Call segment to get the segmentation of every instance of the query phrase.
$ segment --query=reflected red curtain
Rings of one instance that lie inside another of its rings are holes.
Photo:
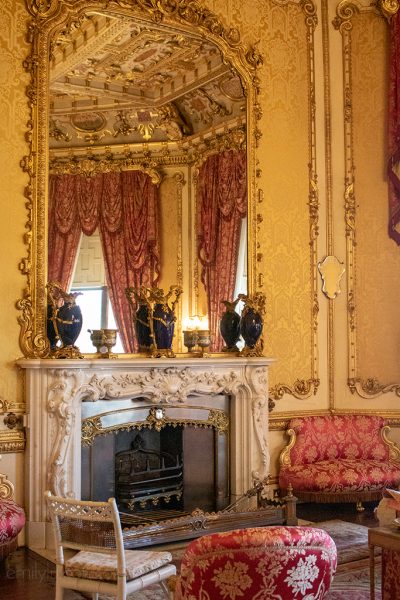
[[[125,294],[126,287],[145,285],[149,287],[157,286],[160,274],[157,212],[158,200],[158,191],[148,175],[138,171],[127,171],[120,173],[111,173],[104,175],[104,186],[101,206],[100,233],[111,302],[125,351],[133,352],[137,349],[132,336],[132,318]]]
[[[142,285],[154,286],[158,283],[160,273],[158,231],[158,191],[147,174],[137,171],[129,171],[120,173],[106,173],[88,177],[77,175],[50,176],[49,225],[49,280],[58,280],[66,290],[70,286],[82,231],[90,236],[99,228],[105,264],[106,278],[110,294],[110,299],[125,352],[135,352],[135,347],[132,332],[132,319],[128,303],[125,296],[125,287]]]
[[[389,214],[389,236],[400,245],[400,15],[398,11],[391,19],[390,26],[391,35],[390,54],[389,97],[389,124],[388,139],[389,151],[388,174]]]
[[[51,176],[49,183],[48,241],[48,281],[59,281],[63,289],[68,289],[71,283],[82,229],[79,221],[74,180],[72,176]]]
[[[197,222],[198,256],[202,266],[201,279],[204,284],[207,295],[209,322],[212,341],[211,351],[219,351],[222,347],[222,339],[219,332],[219,322],[223,309],[222,300],[232,300],[235,288],[241,223],[247,212],[246,157],[245,152],[229,150],[219,154],[211,155],[202,166],[199,173],[197,196]]]

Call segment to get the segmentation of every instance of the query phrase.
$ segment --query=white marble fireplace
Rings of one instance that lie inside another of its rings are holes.
[[[266,477],[269,472],[268,427],[268,367],[273,360],[263,357],[228,357],[156,359],[139,358],[54,360],[21,359],[17,363],[26,373],[27,419],[26,479],[27,543],[30,548],[44,548],[53,546],[46,515],[44,493],[48,488],[57,495],[81,497],[81,402],[95,402],[101,400],[121,400],[134,401],[142,407],[155,406],[162,408],[167,417],[195,400],[197,405],[204,403],[205,409],[212,410],[212,397],[223,394],[228,398],[229,411],[229,470],[231,497],[232,501],[251,487],[254,480]]]

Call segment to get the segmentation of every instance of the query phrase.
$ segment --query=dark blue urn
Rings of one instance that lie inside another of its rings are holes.
[[[47,307],[47,336],[49,340],[50,344],[50,348],[53,350],[57,347],[57,343],[60,338],[57,334],[55,327],[56,317],[56,311],[53,306],[49,304]]]
[[[173,341],[174,331],[175,315],[173,310],[171,310],[167,304],[159,303],[154,304],[153,317],[153,328],[156,348],[159,350],[171,350]]]
[[[59,335],[62,342],[63,346],[74,346],[82,328],[82,315],[80,307],[73,302],[67,302],[58,309],[57,320]]]
[[[236,345],[240,338],[240,315],[234,310],[237,303],[237,299],[235,302],[223,301],[221,302],[226,306],[226,310],[222,315],[220,321],[220,333],[226,345],[222,351],[231,352],[239,351]]]
[[[135,328],[136,336],[139,347],[139,351],[144,350],[150,349],[153,345],[153,338],[151,334],[150,323],[150,309],[148,304],[139,304],[138,310],[136,312],[135,324]]]
[[[240,332],[245,342],[247,348],[254,348],[262,333],[263,327],[263,320],[261,314],[252,308],[245,308],[242,314],[240,322]]]

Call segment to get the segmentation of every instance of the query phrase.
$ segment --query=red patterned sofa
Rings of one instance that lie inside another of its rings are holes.
[[[17,548],[17,537],[25,523],[25,514],[23,508],[14,502],[12,498],[14,490],[12,485],[7,479],[5,475],[0,474],[0,560],[3,560],[9,553]]]
[[[322,600],[328,592],[336,569],[337,555],[335,543],[326,532],[318,528],[290,526],[272,526],[268,527],[243,529],[206,535],[189,543],[182,560],[180,576],[176,579],[174,600],[192,600],[199,599],[226,600],[279,598],[281,600],[305,599]]]
[[[383,418],[371,415],[331,415],[327,416],[316,416],[292,419],[287,430],[290,440],[286,448],[281,452],[280,459],[279,485],[283,494],[291,483],[295,497],[305,501],[330,502],[357,502],[357,508],[362,509],[361,502],[379,500],[385,487],[396,488],[400,485],[400,449],[386,437],[390,429]]]

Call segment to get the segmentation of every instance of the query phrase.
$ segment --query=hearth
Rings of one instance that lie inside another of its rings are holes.
[[[160,452],[160,466],[164,452],[176,458],[175,468],[164,458],[165,467],[175,469],[176,487],[170,502],[184,502],[170,510],[188,512],[198,507],[204,511],[222,510],[252,487],[254,481],[265,479],[269,471],[268,432],[268,367],[272,360],[261,357],[189,357],[184,356],[172,359],[122,358],[115,360],[87,359],[42,360],[38,359],[20,359],[17,365],[26,370],[27,422],[26,480],[27,544],[34,549],[52,546],[52,534],[47,516],[44,495],[46,488],[61,496],[83,497],[90,479],[92,499],[108,490],[99,490],[86,447],[103,445],[103,454],[107,455],[107,440],[115,439],[116,432],[141,434],[145,431],[177,431],[179,427],[183,433],[183,495],[178,500],[180,456],[179,447],[174,451],[152,442],[146,447]],[[135,516],[148,509],[132,498],[132,485],[124,488],[119,474],[118,494],[128,488],[129,502],[133,503]],[[213,447],[213,462],[204,457],[205,444]],[[151,493],[145,492],[151,503],[159,494],[153,481]],[[190,484],[194,474],[203,478],[209,485]],[[126,447],[117,446],[112,456],[130,449],[133,438]],[[207,464],[219,464],[211,479]],[[115,491],[115,465],[107,471],[114,473],[112,496]],[[185,463],[188,455],[193,461],[190,467]],[[157,473],[158,467],[152,468],[149,457],[150,472]],[[206,490],[205,496],[199,499],[199,490]],[[193,438],[201,433],[205,438]],[[190,450],[185,456],[185,444]]]

